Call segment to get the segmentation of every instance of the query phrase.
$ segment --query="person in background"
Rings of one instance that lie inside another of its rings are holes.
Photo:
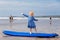
[[[10,26],[12,26],[13,22],[13,16],[10,16],[9,18],[10,22]]]
[[[50,17],[50,26],[52,23],[52,17]]]
[[[36,30],[34,31],[37,32],[36,26],[34,21],[38,21],[38,20],[34,18],[34,13],[35,12],[31,11],[29,13],[29,15],[28,15],[21,13],[23,15],[28,18],[28,27],[30,30],[30,35],[32,33],[32,29]]]

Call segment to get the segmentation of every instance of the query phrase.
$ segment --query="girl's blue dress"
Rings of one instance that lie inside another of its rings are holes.
[[[34,21],[39,21],[32,16],[29,16],[25,14],[22,14],[26,17],[28,17],[28,28],[36,28],[36,26]]]

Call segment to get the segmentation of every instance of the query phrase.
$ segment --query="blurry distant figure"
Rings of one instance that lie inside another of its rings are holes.
[[[12,28],[13,20],[13,16],[11,16],[9,17],[10,25]]]
[[[36,26],[34,21],[38,21],[38,20],[34,18],[34,12],[30,11],[29,14],[30,15],[23,14],[23,13],[21,14],[28,18],[28,27],[30,30],[30,35],[32,33],[32,29],[35,29],[36,33],[37,31]]]
[[[10,23],[14,22],[13,21],[13,16],[10,16],[9,19],[10,19]]]
[[[50,26],[52,23],[52,17],[50,17]]]

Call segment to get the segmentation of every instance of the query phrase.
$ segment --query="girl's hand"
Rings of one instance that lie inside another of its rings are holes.
[[[20,13],[23,15],[25,13]]]

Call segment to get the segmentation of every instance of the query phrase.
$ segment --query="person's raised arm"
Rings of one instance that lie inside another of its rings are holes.
[[[29,16],[23,13],[20,13],[26,17],[27,17]]]

